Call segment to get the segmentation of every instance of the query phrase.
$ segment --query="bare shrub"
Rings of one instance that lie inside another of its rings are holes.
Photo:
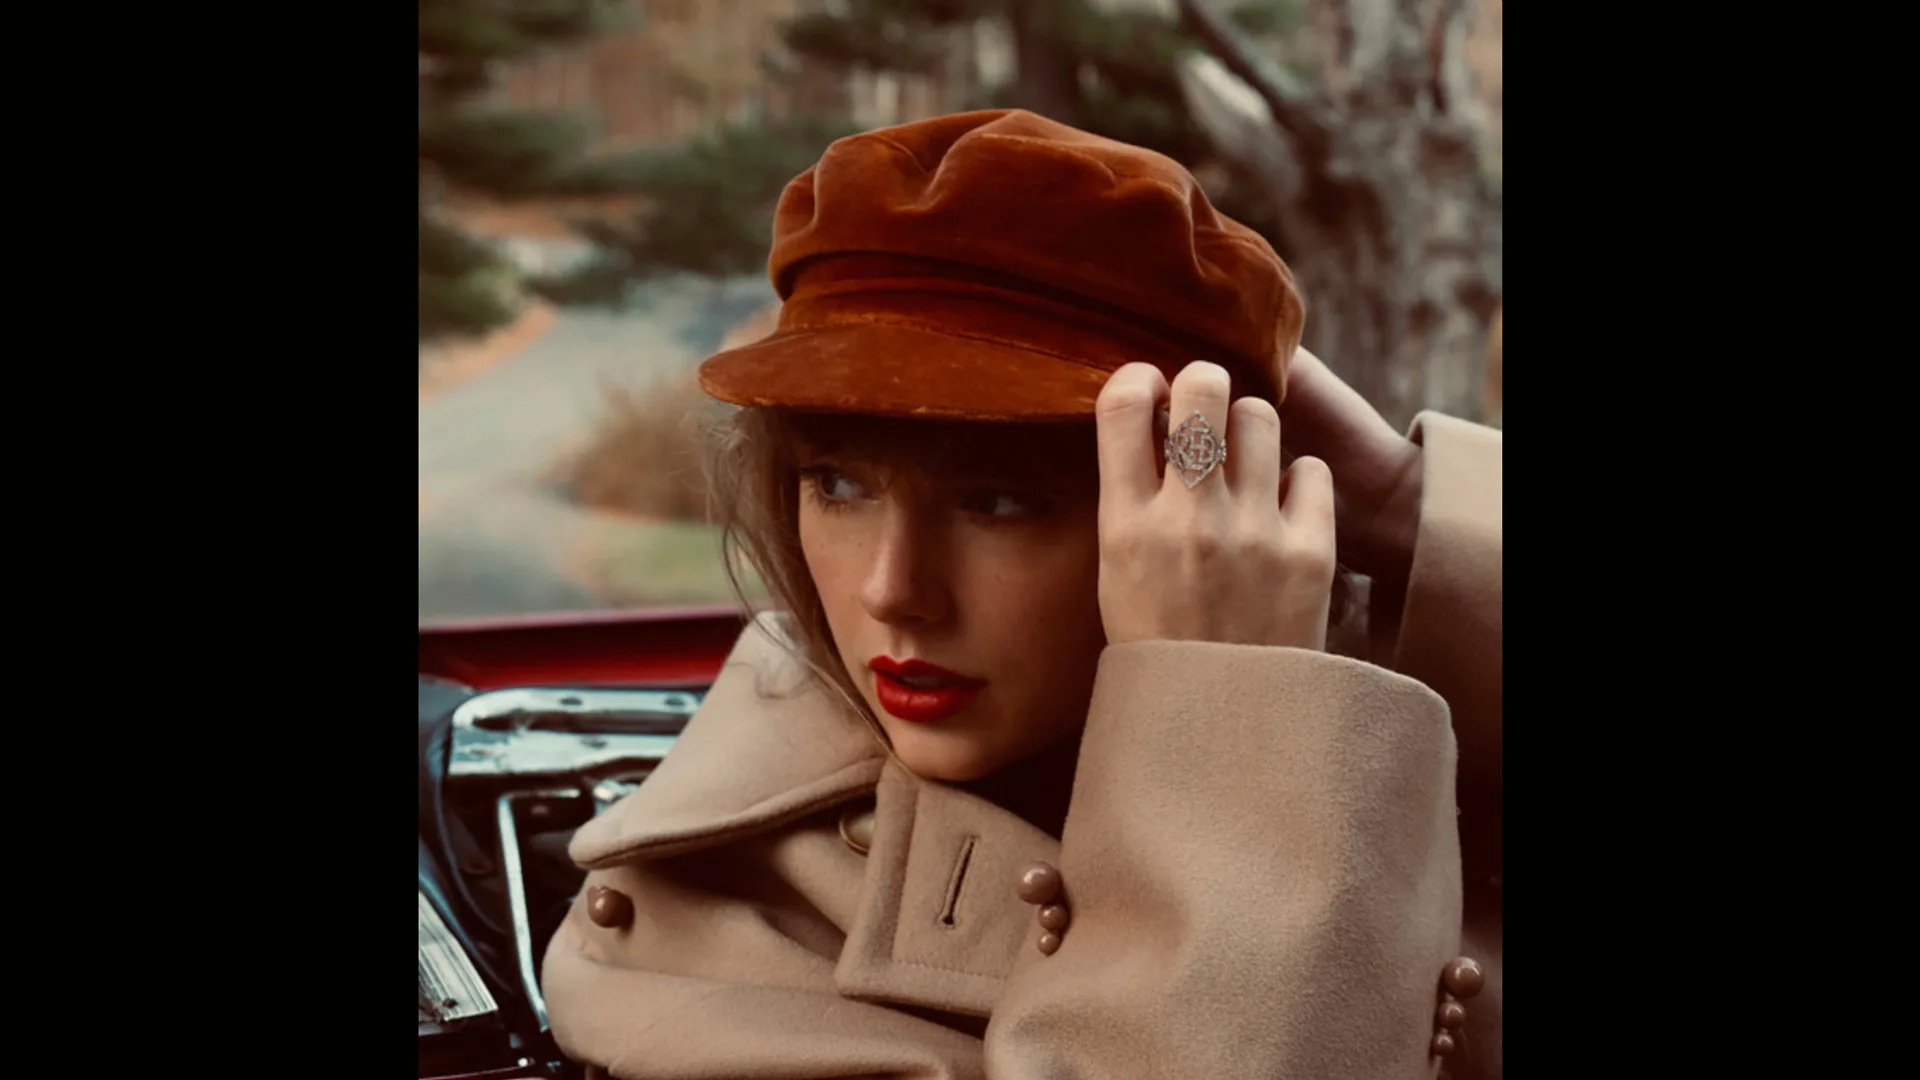
[[[586,445],[560,462],[556,476],[582,505],[645,519],[710,523],[703,459],[704,422],[716,405],[698,386],[696,373],[690,369],[639,392],[618,386],[606,386],[607,410]],[[720,343],[720,350],[732,349],[761,339],[776,329],[781,304],[775,300],[732,329]]]
[[[610,385],[606,387],[607,409],[587,444],[569,456],[557,471],[577,502],[596,509],[652,520],[706,522],[710,520],[702,457],[702,416],[713,406],[690,371],[658,382],[642,391]]]

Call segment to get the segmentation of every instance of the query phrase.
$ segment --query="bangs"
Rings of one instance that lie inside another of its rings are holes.
[[[909,419],[839,414],[782,413],[776,423],[787,464],[797,467],[821,458],[860,463],[886,470],[908,470],[942,480],[1007,481],[1073,490],[1095,490],[1099,472],[1094,422],[1032,424]]]

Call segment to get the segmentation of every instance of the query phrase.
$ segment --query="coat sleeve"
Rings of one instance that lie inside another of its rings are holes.
[[[1502,1074],[1503,984],[1503,925],[1500,880],[1503,863],[1503,581],[1502,558],[1503,449],[1500,431],[1436,413],[1418,416],[1409,435],[1424,448],[1423,501],[1412,567],[1400,608],[1384,620],[1392,631],[1389,666],[1435,689],[1449,704],[1461,756],[1457,779],[1465,895],[1462,952],[1479,960],[1486,971],[1486,989],[1469,1003],[1462,1045],[1448,1069],[1461,1080],[1497,1080]]]
[[[1012,974],[986,1033],[987,1072],[995,1080],[1152,1076],[1177,1080],[1233,1076],[1365,1080],[1410,1080],[1433,1075],[1430,1048],[1441,970],[1460,944],[1461,886],[1454,800],[1455,746],[1444,701],[1416,681],[1363,662],[1320,652],[1196,642],[1147,642],[1111,647],[1103,655],[1059,858],[1070,921],[1051,957],[1032,949]]]
[[[1382,631],[1373,651],[1389,667],[1432,688],[1448,703],[1460,749],[1461,805],[1469,816],[1497,821],[1502,791],[1503,667],[1503,562],[1502,557],[1503,443],[1500,431],[1430,411],[1416,418],[1409,436],[1423,447],[1423,495],[1410,575],[1403,591],[1385,590],[1377,594],[1370,619]],[[1481,845],[1493,847],[1468,861],[1498,866],[1498,829],[1493,827]]]
[[[980,1080],[978,1038],[899,1011],[846,999],[828,990],[754,984],[743,979],[711,979],[657,972],[592,957],[571,940],[582,933],[570,922],[546,962],[556,1042],[571,1059],[589,1064],[591,1078],[666,1080]]]

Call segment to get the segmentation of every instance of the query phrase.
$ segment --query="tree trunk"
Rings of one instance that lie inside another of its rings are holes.
[[[1013,105],[1070,126],[1078,123],[1079,78],[1077,58],[1062,53],[1057,43],[1057,36],[1047,32],[1047,20],[1058,15],[1049,6],[1054,0],[1021,0],[1009,6],[1007,19],[1014,43],[1015,79],[1013,91]]]
[[[1217,63],[1197,57],[1185,81],[1194,112],[1224,154],[1268,189],[1279,211],[1279,245],[1305,295],[1307,316],[1303,342],[1403,430],[1418,411],[1430,409],[1481,420],[1481,379],[1490,325],[1501,298],[1501,197],[1484,164],[1488,133],[1464,53],[1466,7],[1462,0],[1315,0],[1312,10],[1327,52],[1324,84],[1311,94],[1265,63],[1208,0],[1180,0],[1182,15]]]

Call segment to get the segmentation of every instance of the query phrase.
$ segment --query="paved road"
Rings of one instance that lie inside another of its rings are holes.
[[[420,541],[419,617],[430,618],[604,607],[591,587],[568,572],[569,557],[590,530],[605,526],[601,517],[570,504],[542,485],[542,475],[561,455],[587,437],[604,409],[605,386],[641,387],[696,363],[715,348],[725,333],[773,298],[764,276],[723,280],[683,279],[649,286],[629,311],[562,310],[552,327],[519,354],[423,403],[419,411]]]

